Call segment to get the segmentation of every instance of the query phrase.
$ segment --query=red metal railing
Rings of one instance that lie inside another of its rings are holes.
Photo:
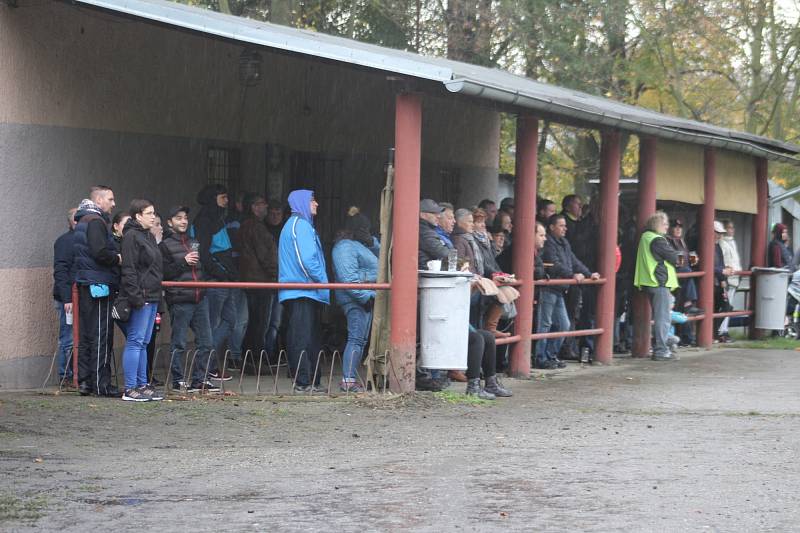
[[[387,283],[287,283],[265,282],[178,282],[164,281],[161,286],[166,287],[205,288],[259,289],[349,289],[372,290],[391,290],[391,284]]]

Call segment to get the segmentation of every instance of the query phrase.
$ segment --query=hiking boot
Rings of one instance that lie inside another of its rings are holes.
[[[141,389],[137,388],[132,389],[126,389],[122,397],[122,401],[143,402],[147,402],[152,401],[150,397],[145,396]]]
[[[415,389],[418,391],[427,391],[438,392],[443,390],[442,384],[438,381],[428,377],[418,376],[416,379],[416,385]]]
[[[482,388],[480,384],[480,378],[474,378],[468,380],[465,394],[469,396],[476,396],[480,399],[485,400],[495,400],[496,396]]]
[[[503,387],[496,375],[485,378],[486,384],[484,390],[486,392],[494,395],[497,397],[509,397],[513,396],[512,391]]]
[[[458,382],[467,383],[467,378],[463,371],[459,370],[449,370],[448,373],[448,378],[453,381]]]

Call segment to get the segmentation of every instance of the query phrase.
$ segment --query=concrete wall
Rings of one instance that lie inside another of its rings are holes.
[[[0,197],[0,290],[5,289],[0,305],[0,387],[11,383],[2,361],[54,353],[56,332],[51,302],[52,241],[64,230],[63,213],[83,199],[89,186],[97,182],[112,186],[121,209],[134,197],[150,197],[161,209],[178,202],[193,204],[195,193],[207,180],[206,160],[208,147],[239,148],[243,188],[265,191],[267,175],[267,145],[278,145],[288,153],[307,152],[342,162],[342,203],[359,203],[376,218],[387,149],[394,144],[394,92],[384,75],[262,50],[264,80],[256,87],[244,88],[237,77],[241,45],[58,2],[26,3],[22,9],[0,8],[0,171],[3,193]],[[499,142],[499,118],[496,112],[449,99],[426,96],[423,129],[423,190],[442,191],[442,175],[459,175],[459,198],[444,198],[466,206],[495,193]],[[28,371],[30,384],[40,384],[38,372]]]

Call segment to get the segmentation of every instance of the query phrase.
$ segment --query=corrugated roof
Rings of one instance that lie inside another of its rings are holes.
[[[521,108],[527,108],[569,121],[573,120],[599,127],[613,127],[634,133],[698,144],[714,146],[797,164],[800,146],[696,121],[675,117],[581,92],[542,83],[498,69],[492,69],[441,58],[434,58],[310,31],[291,28],[229,15],[164,0],[76,0],[80,3],[238,41],[443,83],[451,92],[500,102]]]

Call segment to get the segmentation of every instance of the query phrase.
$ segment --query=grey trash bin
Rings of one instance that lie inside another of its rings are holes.
[[[467,356],[470,298],[470,281],[472,273],[430,271],[419,271],[420,323],[420,366],[429,369],[444,369],[463,370],[467,368]]]
[[[785,323],[788,287],[791,274],[788,270],[775,268],[753,268],[752,272],[756,279],[756,295],[754,325],[756,329],[775,330],[783,330]]]

